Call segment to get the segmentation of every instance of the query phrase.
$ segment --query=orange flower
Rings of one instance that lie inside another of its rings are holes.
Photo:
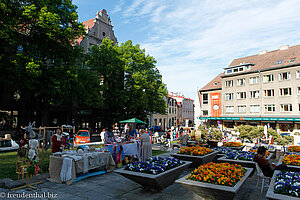
[[[189,180],[205,182],[222,185],[231,186],[233,187],[237,182],[241,180],[242,176],[243,177],[247,170],[240,165],[235,164],[235,165],[227,163],[212,163],[212,162],[200,166],[191,173],[187,178]],[[204,179],[199,180],[198,177],[202,177]]]

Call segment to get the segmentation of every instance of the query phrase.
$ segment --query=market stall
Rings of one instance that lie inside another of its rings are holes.
[[[53,154],[50,158],[49,169],[49,173],[50,177],[49,180],[53,182],[62,183],[64,182],[69,185],[75,180],[78,174],[86,173],[93,169],[104,168],[108,172],[112,171],[115,167],[115,163],[112,155],[108,152],[86,151],[80,152],[70,151],[65,152],[58,152]]]

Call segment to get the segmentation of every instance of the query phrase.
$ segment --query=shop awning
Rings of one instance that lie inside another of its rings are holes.
[[[234,120],[251,121],[291,121],[300,122],[300,118],[277,118],[261,117],[197,117],[197,119],[204,120]]]

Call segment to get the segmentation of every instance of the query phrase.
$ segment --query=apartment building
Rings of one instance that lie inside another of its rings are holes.
[[[220,118],[211,115],[211,107],[207,112],[207,117],[201,116],[208,120],[221,120],[225,127],[233,127],[241,124],[260,125],[267,125],[275,129],[280,132],[295,132],[300,130],[300,45],[290,47],[288,46],[283,46],[276,50],[269,52],[265,50],[258,53],[258,54],[242,58],[234,59],[230,65],[224,69],[224,74],[220,75],[222,84],[221,89],[222,114]],[[203,94],[203,90],[201,98],[206,98]],[[205,110],[205,106],[202,106],[202,110]]]

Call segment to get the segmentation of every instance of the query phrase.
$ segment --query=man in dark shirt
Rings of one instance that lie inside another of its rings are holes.
[[[265,158],[267,148],[266,150],[266,148],[261,146],[261,147],[258,148],[257,153],[254,157],[253,161],[257,162],[262,171],[265,176],[272,177],[274,172],[274,170],[288,170],[287,166],[284,164],[279,165],[277,166],[273,164],[271,165]]]

